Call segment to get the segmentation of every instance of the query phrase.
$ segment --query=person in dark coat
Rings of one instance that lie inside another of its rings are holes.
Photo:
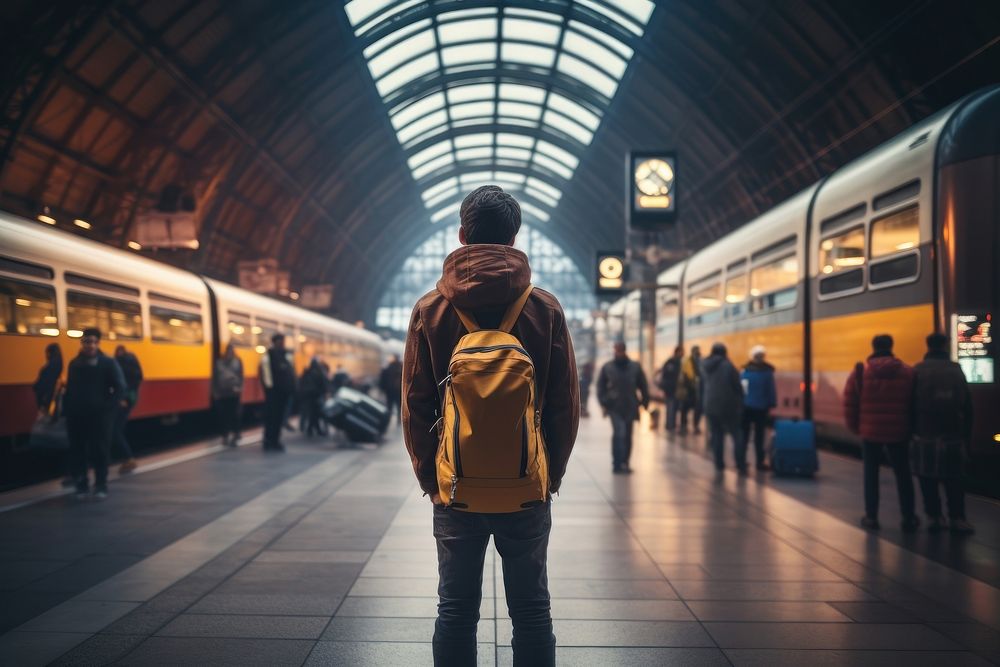
[[[231,342],[226,345],[224,353],[214,362],[212,381],[212,396],[224,446],[236,447],[240,439],[240,419],[241,401],[244,383],[244,371],[241,359],[236,355],[235,346]]]
[[[400,414],[402,371],[402,363],[397,355],[393,355],[390,361],[381,372],[379,380],[379,387],[385,395],[389,410],[391,415],[396,415],[397,420],[401,419]]]
[[[879,528],[878,516],[879,502],[879,467],[882,455],[886,455],[895,474],[904,532],[914,532],[920,524],[914,506],[914,488],[910,470],[908,445],[911,429],[911,416],[914,376],[913,369],[892,354],[893,340],[889,334],[879,334],[872,339],[873,353],[863,365],[860,361],[848,377],[843,396],[844,416],[848,428],[862,439],[864,474],[865,515],[860,522],[863,527],[874,530]]]
[[[681,372],[678,379],[677,396],[679,402],[680,422],[678,433],[682,435],[687,434],[689,413],[693,411],[692,420],[692,432],[697,435],[701,433],[700,426],[702,411],[701,353],[698,344],[691,347],[690,355],[682,359]]]
[[[350,387],[352,383],[350,375],[344,368],[342,364],[338,364],[334,373],[330,380],[330,389],[331,393],[336,393],[337,390],[345,386]]]
[[[751,360],[745,365],[741,375],[745,388],[745,392],[742,425],[742,433],[745,451],[749,441],[751,426],[753,429],[756,470],[767,470],[764,447],[765,436],[768,425],[770,410],[775,407],[777,402],[775,376],[775,368],[764,359],[766,351],[763,345],[756,345],[751,350]]]
[[[595,365],[593,360],[588,360],[581,365],[578,373],[580,404],[580,417],[589,417],[588,404],[589,403],[590,389],[594,379],[594,375]]]
[[[115,359],[122,371],[126,384],[126,405],[116,410],[114,421],[112,440],[112,444],[125,459],[119,468],[119,474],[127,474],[133,472],[137,466],[133,453],[125,435],[125,428],[130,414],[138,400],[139,388],[143,380],[143,372],[139,361],[135,354],[128,352],[124,345],[118,345],[115,351]]]
[[[649,395],[647,379],[640,365],[627,356],[625,342],[615,342],[614,347],[614,358],[603,366],[597,380],[597,399],[606,415],[610,417],[613,431],[612,442],[612,452],[613,474],[628,474],[632,472],[629,463],[632,447],[633,425],[639,418],[639,406],[648,407]]]
[[[913,437],[910,447],[911,463],[918,477],[930,532],[939,532],[949,528],[953,534],[971,534],[976,531],[966,519],[964,490],[962,478],[966,448],[971,437],[973,421],[972,399],[965,376],[959,365],[948,358],[948,336],[934,332],[926,338],[928,350],[923,360],[914,367],[913,418]],[[948,521],[943,517],[939,485],[944,487],[948,510]]]
[[[99,348],[101,333],[98,329],[88,328],[82,334],[80,354],[69,363],[66,389],[63,404],[70,444],[70,466],[78,498],[85,498],[89,493],[88,464],[93,466],[95,479],[94,499],[104,499],[107,495],[108,462],[114,415],[117,408],[127,406],[125,379],[120,368],[114,359],[103,354]]]
[[[741,434],[741,425],[743,406],[743,391],[739,373],[727,356],[727,350],[724,344],[716,343],[712,346],[710,356],[701,362],[704,410],[708,422],[710,447],[713,452],[716,470],[720,472],[724,469],[724,457],[725,435],[730,435],[734,444],[735,464],[740,475],[747,475],[746,449],[744,440]]]
[[[675,431],[677,414],[681,398],[678,394],[684,351],[683,346],[677,346],[674,350],[673,356],[665,361],[658,374],[658,386],[663,393],[667,412],[665,428],[668,433]]]
[[[328,391],[328,383],[323,365],[318,357],[314,357],[300,379],[299,384],[299,394],[302,413],[301,418],[304,423],[304,430],[307,436],[322,435],[321,418],[322,403]]]
[[[262,357],[259,376],[265,393],[265,422],[263,446],[264,451],[284,452],[285,447],[280,441],[280,437],[287,407],[295,391],[296,380],[294,368],[289,353],[285,347],[284,335],[276,332],[271,339],[272,345]]]
[[[39,371],[38,376],[33,386],[33,390],[39,417],[44,417],[49,415],[52,402],[55,397],[56,388],[63,369],[63,360],[60,346],[56,343],[51,343],[46,346],[45,353],[46,361]]]

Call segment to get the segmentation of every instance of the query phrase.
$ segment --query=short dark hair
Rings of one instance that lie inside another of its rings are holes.
[[[103,337],[100,329],[94,327],[83,329],[82,337],[86,337],[91,336],[95,337],[99,340]]]
[[[521,227],[521,209],[515,198],[496,185],[486,185],[476,189],[466,196],[461,205],[460,212],[461,225],[465,232],[466,241],[470,244],[509,244]]]
[[[936,332],[926,336],[926,342],[928,350],[933,351],[943,351],[947,350],[949,341],[948,336],[942,333]]]
[[[281,333],[276,333],[271,336],[271,341],[273,345],[280,341],[284,343],[285,336]]]
[[[893,347],[894,341],[891,335],[887,334],[880,334],[873,337],[872,342],[872,347],[875,352],[891,352]]]

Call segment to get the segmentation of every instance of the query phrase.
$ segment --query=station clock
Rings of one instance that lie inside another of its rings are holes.
[[[675,218],[677,209],[676,175],[676,155],[669,151],[634,151],[629,154],[626,167],[626,181],[629,194],[629,221],[632,226],[640,228],[654,228],[664,223],[669,223]]]

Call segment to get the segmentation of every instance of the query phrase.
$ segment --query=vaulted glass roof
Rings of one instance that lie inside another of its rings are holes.
[[[548,221],[612,100],[655,6],[650,0],[559,0],[490,2],[445,0],[354,0],[346,4],[347,15],[362,45],[365,57],[433,223],[455,219],[462,196],[478,184],[495,183],[518,195],[525,217],[541,223]]]

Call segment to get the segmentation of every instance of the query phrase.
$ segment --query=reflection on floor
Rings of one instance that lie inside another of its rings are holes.
[[[8,622],[0,639],[0,664],[94,664],[429,665],[436,590],[436,566],[428,502],[417,490],[396,431],[380,449],[336,450],[328,443],[293,441],[285,456],[266,456],[253,447],[223,452],[113,483],[108,502],[82,505],[61,497],[0,515],[0,555],[5,561],[2,596]],[[646,433],[637,437],[632,476],[611,475],[607,423],[593,419],[585,425],[561,495],[555,501],[549,571],[560,665],[883,665],[984,665],[1000,656],[1000,590],[893,543],[856,528],[847,493],[826,482],[740,481],[732,470],[718,483],[698,444],[674,442]],[[511,665],[510,634],[498,557],[491,553],[486,566],[479,636],[481,665]],[[845,461],[824,467],[824,476],[841,464],[843,475],[857,474],[857,463]],[[895,510],[887,500],[884,524]],[[818,508],[839,498],[830,512]]]

